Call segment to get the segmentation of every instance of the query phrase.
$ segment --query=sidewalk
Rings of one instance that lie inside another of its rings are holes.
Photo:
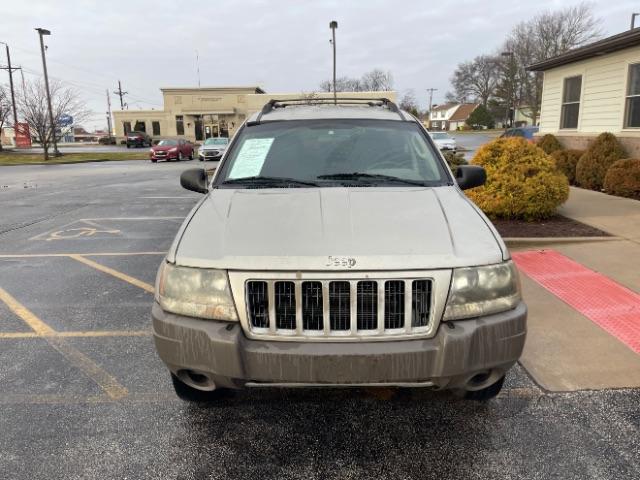
[[[524,297],[529,307],[528,337],[521,363],[542,387],[552,391],[640,387],[640,356],[624,344],[523,273],[522,280]],[[606,276],[630,290],[640,293],[640,202],[571,187],[570,198],[560,210],[560,214],[619,236],[620,240],[584,243],[567,243],[547,244],[543,247],[530,247],[512,248],[512,251],[539,249],[552,249],[594,271]]]

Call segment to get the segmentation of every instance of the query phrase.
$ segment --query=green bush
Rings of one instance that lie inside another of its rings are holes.
[[[489,216],[495,218],[535,220],[547,218],[555,214],[557,207],[567,200],[569,192],[568,180],[557,168],[553,159],[541,149],[519,137],[512,138],[499,138],[481,147],[476,153],[471,163],[485,167],[487,174],[487,182],[484,186],[469,190],[465,193]]]
[[[458,153],[451,151],[442,152],[444,158],[454,174],[455,174],[458,166],[468,164],[464,157],[463,153]]]
[[[558,168],[567,178],[570,184],[575,184],[576,170],[577,164],[580,158],[585,152],[582,150],[569,149],[567,150],[558,150],[552,153],[551,155],[554,159]]]
[[[548,154],[551,154],[562,149],[563,148],[561,144],[555,136],[551,134],[546,134],[537,141],[536,145]]]
[[[634,198],[640,201],[640,159],[624,159],[614,162],[608,170],[605,177],[604,184],[604,188],[607,193],[623,197]]]
[[[474,128],[479,127],[494,128],[495,124],[495,120],[489,111],[486,107],[482,105],[478,105],[468,117],[465,123],[466,125]]]
[[[576,169],[576,183],[582,187],[595,190],[601,190],[603,186],[606,173],[611,165],[625,156],[625,151],[613,134],[605,132],[599,135],[579,160]]]

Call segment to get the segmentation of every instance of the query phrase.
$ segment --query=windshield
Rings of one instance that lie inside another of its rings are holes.
[[[252,184],[239,179],[277,180],[287,179],[286,186],[304,186],[377,185],[398,185],[398,180],[406,180],[406,184],[429,185],[443,185],[448,183],[448,177],[438,157],[427,142],[425,134],[416,124],[409,122],[349,119],[345,120],[317,120],[274,122],[243,128],[216,180],[216,185],[232,184],[237,187],[240,183],[247,188]]]
[[[175,140],[162,140],[156,145],[161,146],[174,146],[178,144],[179,143]]]
[[[228,138],[222,137],[211,137],[213,138],[208,138],[204,143],[204,145],[226,145],[228,142]]]
[[[433,132],[432,131],[431,135],[434,140],[438,140],[449,139],[451,138],[447,133]]]

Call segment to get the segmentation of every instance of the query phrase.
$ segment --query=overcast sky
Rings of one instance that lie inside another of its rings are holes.
[[[161,86],[197,87],[196,49],[199,53],[201,86],[259,85],[269,92],[310,92],[331,75],[330,20],[337,20],[338,75],[357,76],[373,68],[391,70],[400,96],[406,89],[414,89],[423,108],[428,103],[427,88],[437,88],[433,103],[440,103],[449,87],[449,78],[457,63],[497,48],[513,25],[545,10],[559,8],[572,2],[556,0],[442,0],[438,1],[370,0],[348,1],[257,0],[167,1],[151,0],[119,1],[24,0],[8,2],[0,16],[0,40],[11,45],[12,64],[23,66],[26,79],[42,73],[38,39],[34,26],[52,30],[52,36],[46,38],[49,76],[75,85],[95,115],[84,125],[89,128],[106,127],[106,88],[110,90],[113,109],[119,108],[119,100],[113,93],[120,78],[130,109],[162,108]],[[596,15],[602,19],[602,29],[607,36],[628,29],[631,12],[640,10],[640,3],[628,0],[599,0],[593,3]],[[0,83],[8,83],[6,72],[0,70]],[[0,65],[5,63],[4,52],[0,51]]]

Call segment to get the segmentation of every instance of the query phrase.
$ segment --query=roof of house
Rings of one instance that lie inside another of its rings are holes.
[[[638,27],[603,39],[568,51],[565,53],[528,66],[526,70],[535,71],[543,71],[578,61],[600,56],[621,50],[627,48],[640,45],[640,27]]]
[[[480,104],[471,103],[469,104],[462,104],[458,107],[449,120],[450,121],[465,121],[469,116]]]
[[[456,106],[457,104],[458,103],[449,102],[444,104],[438,105],[433,107],[433,111],[448,110]]]

